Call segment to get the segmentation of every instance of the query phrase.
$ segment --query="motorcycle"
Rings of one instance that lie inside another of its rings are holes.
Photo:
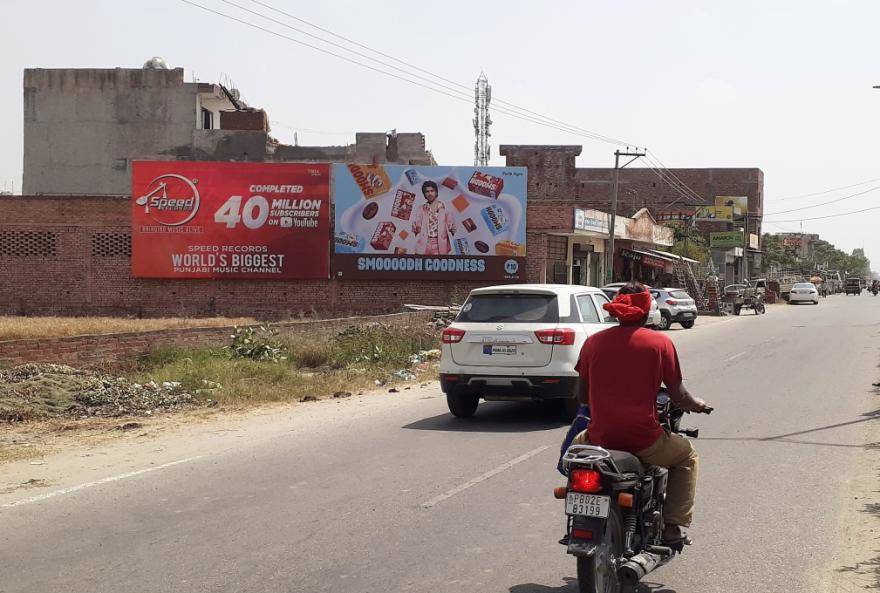
[[[576,557],[579,592],[584,593],[626,593],[634,591],[642,577],[672,560],[676,553],[681,553],[686,542],[664,545],[661,539],[668,470],[660,467],[645,466],[632,454],[590,445],[570,445],[562,458],[561,464],[568,477],[567,485],[554,490],[555,497],[566,501],[567,537],[559,542],[567,546],[567,553]],[[699,429],[682,429],[680,425],[684,412],[674,404],[666,392],[662,390],[657,397],[658,420],[667,431],[693,438],[698,438]],[[712,408],[706,407],[705,414],[711,413]]]

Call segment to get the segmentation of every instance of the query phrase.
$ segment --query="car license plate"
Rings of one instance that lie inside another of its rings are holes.
[[[566,514],[589,517],[607,518],[609,511],[610,496],[579,493],[575,492],[568,492],[566,498]]]
[[[684,318],[689,318],[694,317],[694,314],[689,312],[686,312],[682,314],[683,319]]]
[[[495,345],[483,344],[483,353],[490,355],[517,355],[517,345]]]

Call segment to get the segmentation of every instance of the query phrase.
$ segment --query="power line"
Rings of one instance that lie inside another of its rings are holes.
[[[423,68],[371,47],[322,27],[283,10],[279,9],[259,0],[249,0],[253,3],[279,14],[286,16],[351,44],[389,59],[442,81],[470,92],[470,87],[459,82],[449,79]],[[577,127],[550,117],[501,99],[494,98],[495,102],[523,112],[545,119],[550,122],[567,126],[592,136],[597,140],[612,144],[633,146],[635,144]]]
[[[657,157],[652,155],[645,158],[651,168],[655,173],[659,177],[684,198],[693,203],[701,204],[705,200],[700,196],[677,177],[671,170],[661,163]]]
[[[202,10],[306,47],[382,74],[449,97],[463,102],[472,103],[470,92],[465,93],[402,70],[344,47],[345,50],[402,72],[408,76],[416,77],[428,83],[424,84],[397,74],[370,65],[351,58],[278,32],[260,25],[188,0],[179,1]],[[619,145],[626,145],[623,141],[614,139],[586,130],[565,124],[556,125],[548,122],[550,118],[538,115],[534,117],[517,113],[508,109],[493,106],[492,110],[503,115],[598,141]],[[300,30],[284,23],[242,7],[241,9],[286,27],[299,31]],[[240,6],[228,0],[220,0],[234,6]],[[323,39],[323,42],[338,46]]]
[[[843,201],[864,195],[880,188],[880,186],[876,186],[866,190],[828,201],[813,205],[796,208],[782,211],[764,214],[770,216],[811,209]]]
[[[880,178],[876,178],[853,184],[829,189],[817,192],[797,195],[776,199],[773,201],[784,201],[825,194],[844,189],[848,189],[875,182],[880,181]]]
[[[780,223],[799,222],[832,218],[847,216],[880,209],[880,206],[872,207],[854,211],[823,216],[805,218],[770,221],[766,222],[773,224]]]
[[[409,72],[389,63],[364,54],[356,50],[323,38],[261,13],[250,9],[230,0],[220,0],[221,2],[245,12],[312,38],[329,45],[392,69],[431,85],[434,85],[452,93],[460,95],[470,101],[472,90],[463,91],[435,81],[420,75]],[[567,124],[562,123],[562,125],[578,130],[582,135],[595,140],[608,143],[623,145],[623,141],[617,140],[588,130],[575,128]],[[186,3],[234,20],[267,31],[271,31],[254,24],[243,21],[187,0],[181,0]],[[284,36],[283,37],[339,58],[350,60],[333,52]],[[501,109],[495,108],[495,110],[507,115],[526,117],[528,121],[536,122],[530,116],[513,112],[505,108]],[[408,64],[393,57],[344,38],[347,41],[389,58],[400,63]],[[300,20],[299,18],[274,8],[262,2],[254,2],[260,5],[295,19]],[[431,76],[443,81],[449,80],[420,68],[414,67],[418,70],[426,72]],[[450,81],[453,85],[465,88],[461,84]],[[536,114],[539,118],[548,119],[545,115]],[[515,106],[514,108],[524,111],[529,111]],[[319,28],[323,31],[327,29]],[[353,62],[363,65],[359,62]],[[389,75],[395,75],[385,72]],[[500,103],[506,103],[499,100]]]
[[[229,0],[220,0],[226,4],[279,25],[301,33],[325,43],[402,73],[402,76],[306,42],[278,32],[260,25],[188,0],[179,0],[184,3],[202,10],[340,59],[353,64],[446,96],[464,102],[471,102],[470,94],[401,69],[391,64],[374,58],[255,11],[249,9]],[[623,146],[632,144],[566,123],[502,100],[496,99],[497,103],[509,105],[511,109],[492,106],[492,111],[512,118],[594,140]],[[341,39],[410,67],[426,73],[437,79],[463,88],[467,87],[404,61],[337,34],[257,0],[250,0],[254,3],[299,21]],[[704,200],[666,168],[666,173],[659,170],[656,165],[651,167],[658,176],[685,198],[691,201],[701,202]],[[407,77],[413,77],[427,84],[422,83]],[[518,110],[524,113],[518,113],[510,109]]]

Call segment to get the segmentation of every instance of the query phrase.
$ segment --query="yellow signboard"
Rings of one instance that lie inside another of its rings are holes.
[[[695,216],[696,220],[709,221],[722,221],[731,222],[733,219],[733,207],[729,206],[698,206],[696,209]]]
[[[715,196],[715,206],[730,206],[734,208],[734,214],[744,214],[748,212],[748,196]]]

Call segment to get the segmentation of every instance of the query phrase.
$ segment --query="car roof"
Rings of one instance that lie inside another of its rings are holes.
[[[601,292],[598,288],[580,285],[554,284],[508,284],[504,285],[496,285],[478,288],[471,291],[470,295],[491,294],[546,294],[563,295],[580,294],[586,292]]]

